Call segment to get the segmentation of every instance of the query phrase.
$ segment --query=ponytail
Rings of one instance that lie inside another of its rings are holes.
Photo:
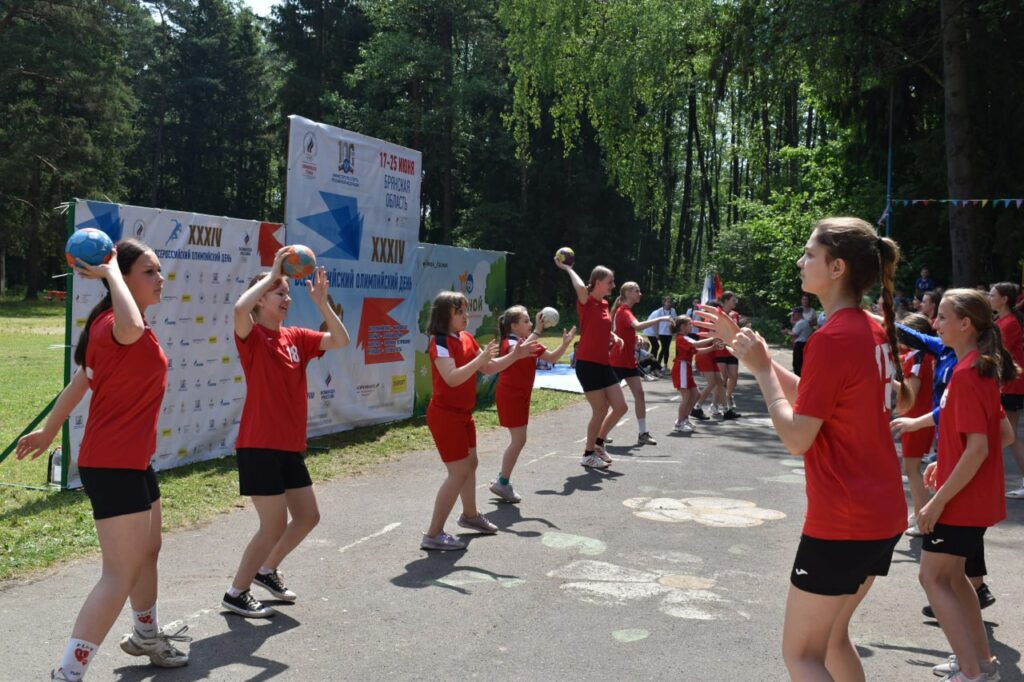
[[[499,316],[497,324],[497,339],[500,347],[501,342],[508,338],[511,333],[511,325],[517,322],[524,316],[528,317],[528,311],[524,306],[516,305],[507,309]]]
[[[85,368],[86,357],[86,353],[89,341],[89,336],[91,325],[100,314],[112,308],[112,300],[107,282],[104,278],[101,283],[107,290],[104,296],[98,304],[93,308],[89,314],[83,330],[80,335],[74,353],[74,362],[81,367]]]
[[[988,378],[995,378],[1000,384],[1006,384],[1017,378],[1021,370],[1016,364],[1010,354],[1003,347],[1000,328],[995,323],[991,327],[978,334],[977,344],[979,352],[979,356],[973,367],[981,376]]]
[[[91,311],[78,340],[73,357],[75,364],[85,368],[87,350],[91,325],[99,315],[112,308],[112,300],[107,279],[100,280],[106,290],[105,296]],[[134,239],[124,239],[116,243],[118,269],[124,277],[128,275],[134,263],[143,253],[151,251],[150,247]]]
[[[899,247],[892,239],[878,237],[877,242],[884,323],[884,327],[893,361],[895,372],[895,377],[899,387],[897,395],[896,406],[897,411],[904,413],[912,407],[916,397],[914,391],[904,379],[902,364],[900,358],[896,333],[894,298],[895,277],[896,265],[900,257]]]

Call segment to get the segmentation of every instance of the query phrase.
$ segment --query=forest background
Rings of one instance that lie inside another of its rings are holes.
[[[65,223],[53,208],[72,196],[278,222],[283,218],[287,115],[294,113],[423,151],[421,241],[508,251],[509,300],[534,306],[570,302],[571,289],[549,260],[558,246],[573,245],[582,275],[599,262],[615,268],[618,281],[638,280],[653,310],[662,294],[676,295],[682,309],[711,269],[742,296],[744,313],[782,323],[782,312],[800,299],[794,262],[816,218],[849,213],[874,223],[886,208],[887,164],[891,138],[894,198],[1024,198],[1024,2],[1014,0],[285,0],[263,19],[236,0],[0,0],[0,242],[9,287],[32,300],[61,269]],[[908,293],[922,265],[944,284],[971,285],[1021,277],[1024,211],[1017,203],[990,202],[967,206],[932,203],[893,207],[889,226],[907,258],[898,279]]]

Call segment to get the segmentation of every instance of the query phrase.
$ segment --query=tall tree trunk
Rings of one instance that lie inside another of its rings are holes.
[[[675,199],[674,194],[678,179],[678,174],[673,158],[673,138],[674,116],[671,108],[666,105],[663,115],[663,148],[662,153],[663,199],[664,207],[662,215],[662,221],[658,241],[657,256],[654,261],[655,271],[654,275],[656,288],[662,289],[666,283],[666,266],[671,245],[671,231]]]
[[[683,196],[680,209],[679,227],[673,256],[672,273],[674,278],[678,275],[680,262],[691,265],[692,249],[692,221],[691,214],[692,192],[693,150],[694,135],[696,127],[696,93],[691,89],[688,98],[687,111],[688,115],[687,130],[686,157],[683,184]]]
[[[964,49],[966,39],[962,14],[963,3],[958,0],[940,0],[943,52],[945,127],[948,196],[952,198],[974,198],[977,185],[974,157],[977,148],[969,116],[969,71]],[[976,284],[977,260],[975,238],[982,225],[982,212],[975,208],[950,204],[949,225],[952,256],[952,279],[955,286],[967,286]]]
[[[453,20],[451,8],[443,7],[439,18],[438,37],[440,46],[445,55],[441,76],[441,87],[443,91],[442,116],[443,139],[441,177],[442,195],[441,218],[441,236],[440,243],[445,244],[449,243],[453,222],[454,209],[453,204],[454,189],[453,184],[454,146],[454,65]]]
[[[41,236],[43,228],[41,185],[42,161],[34,157],[33,164],[31,186],[29,197],[29,202],[31,206],[31,227],[29,231],[26,255],[26,264],[42,264],[42,245]],[[39,280],[40,268],[30,265],[25,271],[27,285],[24,300],[29,301],[38,300]]]

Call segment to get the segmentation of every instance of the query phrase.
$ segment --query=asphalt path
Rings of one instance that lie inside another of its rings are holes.
[[[480,435],[480,506],[501,529],[497,536],[460,535],[471,542],[466,552],[428,553],[417,546],[444,471],[434,451],[412,452],[365,475],[316,486],[323,521],[281,568],[300,599],[294,604],[276,604],[277,617],[252,621],[221,611],[219,602],[257,520],[252,508],[224,515],[199,528],[165,535],[161,563],[160,621],[185,620],[193,637],[190,665],[180,670],[159,670],[121,652],[117,640],[131,628],[127,607],[90,669],[89,680],[630,680],[786,680],[780,649],[785,594],[805,509],[802,461],[785,453],[774,434],[753,381],[742,374],[738,395],[741,420],[704,422],[693,436],[669,435],[679,403],[668,379],[646,383],[649,428],[659,445],[636,447],[637,427],[632,411],[613,432],[612,468],[602,472],[579,466],[587,404],[536,416],[512,482],[525,498],[519,506],[500,503],[487,492],[507,439],[502,429]],[[919,613],[926,601],[916,576],[921,540],[902,539],[889,577],[877,580],[851,627],[869,681],[934,680],[930,668],[950,653],[940,628]],[[45,680],[60,656],[78,608],[99,574],[98,556],[65,566],[41,578],[0,587],[0,681]],[[1020,680],[1024,592],[1021,544],[1024,501],[1007,500],[1011,517],[986,535],[991,588],[999,601],[984,612],[1005,681]],[[1021,479],[1012,462],[1007,462],[1008,487]],[[455,534],[458,505],[446,529]]]

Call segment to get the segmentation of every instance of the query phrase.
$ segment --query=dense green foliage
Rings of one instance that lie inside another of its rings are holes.
[[[1024,135],[1024,88],[1014,71],[1024,60],[1024,8],[1019,0],[856,2],[849,0],[608,0],[285,0],[263,19],[233,0],[14,0],[0,5],[0,208],[9,281],[33,295],[58,269],[65,224],[52,208],[72,195],[260,219],[282,218],[287,114],[298,114],[419,149],[424,153],[421,240],[508,251],[510,298],[531,304],[568,302],[566,279],[547,260],[559,245],[575,246],[582,274],[601,261],[650,291],[689,295],[714,268],[756,316],[774,315],[798,297],[794,261],[814,219],[841,212],[874,221],[884,210],[890,106],[895,198],[1003,198],[1024,196],[1024,160],[1015,151]],[[893,209],[891,228],[909,260],[899,276],[906,287],[925,263],[943,281],[965,284],[1018,277],[1024,242],[1024,212],[1012,206],[954,208],[933,204]]]

